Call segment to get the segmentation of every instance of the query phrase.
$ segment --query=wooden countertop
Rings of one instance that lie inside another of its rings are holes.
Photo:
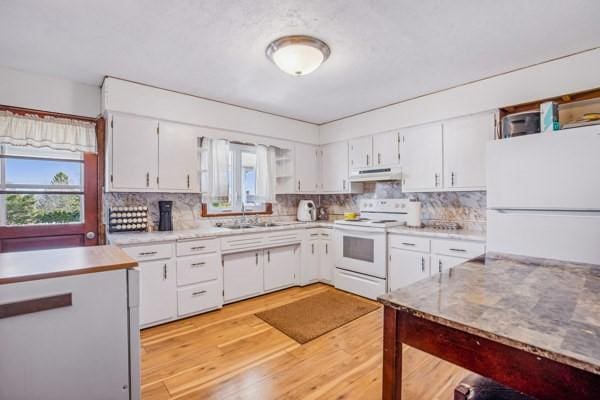
[[[5,284],[58,277],[85,274],[136,267],[138,263],[116,246],[110,245],[104,246],[91,246],[20,252],[0,253],[0,285]]]

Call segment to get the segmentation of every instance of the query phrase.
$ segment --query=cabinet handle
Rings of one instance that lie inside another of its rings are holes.
[[[439,177],[437,173],[434,174],[435,182],[435,187],[438,187],[438,181]]]
[[[415,246],[415,243],[404,242],[400,243],[403,245],[410,246]]]
[[[314,253],[314,244],[315,243],[311,244],[311,251],[313,255]]]
[[[451,186],[454,186],[455,180],[455,174],[453,171],[451,174]]]
[[[421,268],[422,272],[425,272],[425,261],[423,255],[421,258]]]
[[[270,259],[270,250],[268,250],[267,253],[267,260],[269,264],[271,260]]]
[[[167,270],[167,264],[164,264],[163,269],[163,280],[167,280],[168,275]]]
[[[190,176],[188,173],[187,178],[187,188],[190,188]]]
[[[442,260],[439,260],[438,265],[439,269],[439,273],[443,272],[442,271]]]
[[[369,163],[369,156],[367,153],[366,158],[366,164],[368,167]]]
[[[196,247],[191,247],[190,250],[200,250],[205,248],[207,246],[194,246]]]
[[[466,249],[450,248],[449,250],[457,252],[466,252]]]
[[[256,261],[255,262],[257,266],[258,264],[258,253],[255,253],[255,259]]]
[[[381,164],[381,155],[382,154],[378,153],[378,164]]]
[[[325,247],[326,254],[328,254],[328,242],[327,244],[326,242]]]
[[[146,175],[146,187],[149,187],[150,179],[149,172],[147,172]]]
[[[302,190],[301,189],[301,182],[302,181],[298,180],[298,191]]]
[[[343,190],[346,190],[346,180],[343,180]]]
[[[206,290],[202,290],[200,291],[194,292],[193,291],[192,296],[196,296],[205,294],[206,292]]]
[[[197,262],[199,263],[193,263],[189,265],[192,267],[197,267],[207,264],[204,262]]]
[[[140,256],[154,255],[157,254],[157,251],[150,251],[148,252],[140,252],[139,255]]]

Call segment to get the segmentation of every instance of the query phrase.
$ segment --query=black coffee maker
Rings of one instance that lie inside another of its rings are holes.
[[[172,216],[172,209],[173,201],[159,201],[159,231],[173,231]]]

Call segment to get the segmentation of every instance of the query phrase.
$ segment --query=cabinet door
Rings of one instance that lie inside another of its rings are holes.
[[[166,321],[175,317],[177,312],[175,261],[157,261],[140,263],[140,322],[141,326],[157,323],[161,321]]]
[[[319,252],[319,240],[308,240],[303,243],[302,255],[302,259],[300,271],[301,276],[300,283],[302,285],[306,285],[318,281],[320,272],[320,267],[319,263],[320,259]]]
[[[488,141],[493,140],[495,127],[494,113],[487,113],[451,120],[443,124],[444,181],[446,188],[467,189],[483,189],[486,185],[486,145]]]
[[[373,161],[372,157],[373,149],[373,140],[372,136],[368,136],[349,140],[349,147],[350,169],[364,168],[373,166]]]
[[[321,280],[329,283],[333,282],[334,257],[333,256],[333,245],[331,240],[321,240],[319,248],[319,269],[320,271],[319,275]]]
[[[399,154],[398,131],[391,131],[377,134],[373,136],[373,164],[375,167],[380,166],[390,166],[399,164]]]
[[[319,161],[317,155],[318,151],[316,146],[304,144],[297,144],[295,148],[295,154],[296,188],[297,192],[306,193],[314,192],[318,190],[318,184],[319,180],[317,175],[319,174],[318,167]]]
[[[158,173],[159,179],[158,188],[162,191],[180,191],[199,192],[199,182],[198,135],[197,128],[187,125],[165,122],[160,122],[159,130],[158,165]]]
[[[228,302],[256,295],[263,293],[263,250],[244,252],[223,256],[223,263],[224,301]]]
[[[389,253],[388,286],[390,291],[409,285],[430,275],[430,254],[390,248]]]
[[[110,150],[111,156],[111,189],[152,190],[156,188],[156,180],[158,172],[158,137],[157,133],[158,121],[150,119],[130,116],[113,115],[111,119],[111,136],[110,140],[111,146]]]
[[[466,258],[456,257],[450,256],[436,255],[432,255],[432,263],[431,270],[432,274],[440,273],[462,263],[469,260]]]
[[[406,129],[400,132],[401,137],[401,141],[400,145],[403,180],[402,191],[440,190],[443,188],[443,181],[442,171],[443,167],[442,156],[442,128],[441,124],[433,124]]]
[[[299,253],[297,250],[298,245],[293,245],[284,247],[272,248],[264,251],[265,255],[264,264],[264,289],[267,291],[291,286],[296,283],[297,257]]]
[[[348,172],[348,142],[339,142],[327,144],[321,147],[321,189],[325,192],[335,192],[340,193],[349,191]]]

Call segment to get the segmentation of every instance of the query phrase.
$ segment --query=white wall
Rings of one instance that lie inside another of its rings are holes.
[[[418,98],[347,118],[320,126],[320,143],[327,143],[403,127],[421,124],[527,102],[600,87],[600,48],[591,51],[531,67]]]
[[[121,112],[191,124],[211,128],[234,131],[255,135],[308,143],[317,144],[319,139],[319,129],[316,125],[235,106],[131,82],[113,78],[108,78],[104,80],[103,91],[103,110]]]
[[[99,87],[78,83],[63,79],[0,67],[0,104],[8,106],[20,107],[82,116],[97,117],[100,112],[100,106],[101,92]]]

